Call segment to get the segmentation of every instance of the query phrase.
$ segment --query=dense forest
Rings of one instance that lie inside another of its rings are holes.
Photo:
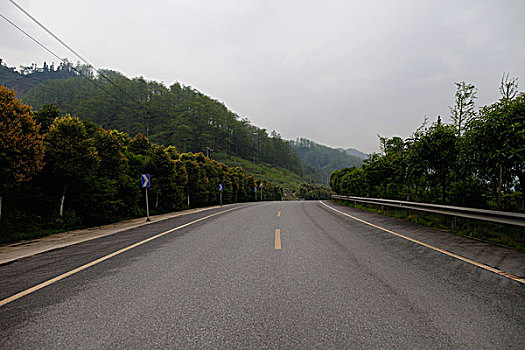
[[[404,139],[398,137],[388,138],[380,137],[381,154],[372,154],[361,166],[345,168],[333,172],[330,179],[330,186],[335,192],[345,195],[376,197],[423,202],[438,203],[470,207],[514,211],[525,211],[525,93],[518,91],[517,79],[504,74],[500,87],[501,99],[476,111],[475,104],[477,90],[473,85],[462,82],[457,84],[454,105],[450,107],[452,123],[448,124],[443,122],[440,117],[429,126],[425,124],[413,133],[411,137]]]
[[[51,104],[41,105],[36,112],[16,98],[14,92],[0,85],[0,242],[15,239],[20,232],[48,231],[52,229],[64,229],[108,223],[124,218],[141,216],[145,214],[145,203],[144,192],[140,187],[140,174],[148,173],[151,177],[150,198],[150,208],[155,212],[164,212],[219,203],[219,184],[223,185],[223,203],[245,202],[255,200],[255,186],[265,190],[258,193],[258,200],[281,200],[283,190],[269,182],[256,179],[238,167],[228,167],[206,157],[201,153],[179,153],[175,146],[165,147],[152,142],[141,133],[132,138],[124,132],[105,129],[88,120],[64,115],[56,105]]]
[[[97,76],[87,67],[78,65],[73,72],[73,77],[47,80],[28,89],[22,95],[24,102],[36,108],[47,103],[56,103],[63,112],[95,122],[105,128],[120,130],[132,136],[141,133],[145,135],[153,142],[165,145],[173,145],[182,152],[191,152],[196,153],[210,151],[236,155],[246,159],[263,162],[290,170],[301,175],[300,160],[290,146],[278,133],[253,126],[247,119],[243,119],[226,108],[224,104],[209,97],[190,87],[176,83],[168,87],[160,83],[139,78],[130,79],[115,71],[103,70]],[[35,66],[33,70],[19,75],[30,77],[50,71]]]
[[[85,68],[79,64],[75,67],[66,60],[55,67],[54,63],[48,65],[45,61],[42,67],[39,67],[34,63],[29,66],[20,66],[20,72],[17,71],[15,67],[9,67],[3,63],[3,61],[0,57],[0,80],[1,84],[10,87],[22,95],[30,89],[40,83],[48,80],[61,79],[65,79],[79,76],[79,72],[84,72]]]
[[[240,157],[253,162],[290,170],[308,182],[327,185],[330,174],[333,170],[359,164],[362,159],[305,139],[294,141],[283,140],[276,131],[269,132],[251,124],[246,118],[242,118],[231,111],[222,103],[211,98],[190,87],[175,83],[168,87],[160,83],[139,78],[130,79],[115,71],[103,70],[96,73],[90,68],[79,63],[75,65],[67,63],[56,67],[52,64],[39,67],[35,64],[17,70],[0,63],[0,83],[16,90],[26,103],[37,109],[43,104],[54,103],[65,113],[95,122],[105,128],[122,131],[132,136],[142,133],[152,141],[166,146],[172,145],[182,152],[208,152],[213,159],[213,154],[222,154]]]

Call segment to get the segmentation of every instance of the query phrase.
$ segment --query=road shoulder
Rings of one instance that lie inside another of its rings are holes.
[[[205,208],[191,209],[152,216],[150,221],[146,221],[146,218],[140,218],[128,220],[102,226],[88,228],[70,231],[54,234],[36,239],[26,240],[0,245],[0,266],[45,252],[66,247],[83,242],[118,233],[127,230],[173,218],[219,208],[219,206],[214,206]],[[228,205],[222,206],[227,207]]]
[[[326,204],[338,210],[370,223],[395,232],[443,250],[508,273],[521,278],[525,278],[525,253],[520,252],[509,248],[485,242],[454,234],[453,233],[407,222],[403,220],[385,216],[342,205],[329,201],[322,201]],[[326,208],[329,211],[336,215],[343,216]]]

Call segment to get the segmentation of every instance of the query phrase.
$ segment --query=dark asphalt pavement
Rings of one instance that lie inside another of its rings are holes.
[[[333,349],[525,349],[525,285],[392,235],[339,214],[314,201],[303,202],[266,202],[253,205],[241,205],[236,209],[189,226],[134,248],[10,303],[0,307],[0,349]],[[216,210],[179,217],[38,255],[0,267],[0,300],[148,237],[225,209]],[[402,234],[416,235],[418,240],[427,240],[458,253],[477,254],[463,238],[325,202],[332,206]],[[525,265],[524,255],[483,248],[480,258],[498,262],[518,275]],[[280,230],[282,249],[275,249],[276,228]]]

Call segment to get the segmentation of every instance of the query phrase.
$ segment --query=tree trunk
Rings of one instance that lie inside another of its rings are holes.
[[[63,210],[64,204],[67,188],[67,184],[65,184],[64,187],[62,195],[60,200],[59,215],[61,218],[63,214]]]

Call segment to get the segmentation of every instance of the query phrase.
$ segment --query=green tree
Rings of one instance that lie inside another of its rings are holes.
[[[518,178],[522,192],[522,206],[525,211],[525,94],[521,94],[511,101],[503,99],[498,102],[483,108],[477,118],[471,122],[467,134],[469,150],[476,161],[478,170],[481,175],[502,179],[501,173],[509,173],[511,182],[513,177]]]
[[[439,117],[438,121],[425,131],[423,135],[412,145],[413,150],[420,161],[425,170],[425,174],[433,184],[435,190],[439,184],[441,195],[441,202],[446,203],[446,194],[450,181],[450,177],[453,173],[456,163],[456,158],[458,153],[456,136],[454,127],[442,124]]]
[[[60,198],[59,215],[62,216],[68,186],[75,181],[77,181],[93,171],[98,161],[98,157],[93,143],[93,139],[89,138],[83,123],[76,117],[67,116],[55,120],[51,126],[49,131],[45,138],[46,153],[45,158],[47,170],[62,184],[62,194]]]
[[[455,103],[453,107],[450,107],[451,117],[453,121],[458,135],[462,135],[464,131],[463,130],[464,125],[468,123],[475,115],[475,102],[477,90],[473,84],[469,84],[463,81],[464,82],[455,83],[456,87],[455,98]]]
[[[49,130],[50,127],[55,119],[61,116],[61,111],[57,104],[51,103],[53,104],[44,104],[40,106],[38,110],[34,114],[34,118],[37,123],[40,124],[40,132],[45,135]]]
[[[39,127],[33,119],[31,112],[31,107],[24,104],[17,98],[15,92],[7,89],[5,86],[0,86],[0,220],[2,211],[2,198],[5,187],[15,183],[30,180],[33,175],[37,173],[42,169],[44,153],[43,139],[39,132]]]

